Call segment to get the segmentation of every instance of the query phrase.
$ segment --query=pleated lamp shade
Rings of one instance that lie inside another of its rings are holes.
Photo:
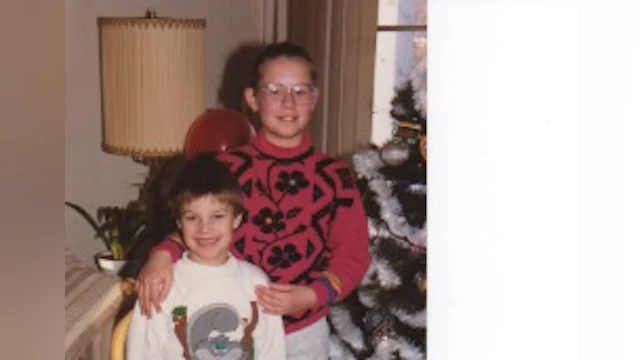
[[[105,152],[142,158],[170,156],[182,152],[186,132],[193,121],[205,111],[205,19],[182,19],[147,17],[110,18],[98,18],[100,41],[103,135],[102,147]]]

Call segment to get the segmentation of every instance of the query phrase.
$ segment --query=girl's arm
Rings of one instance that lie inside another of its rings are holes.
[[[173,263],[179,259],[185,249],[177,235],[171,235],[156,245],[151,249],[149,259],[141,270],[136,282],[136,288],[138,293],[138,297],[143,314],[148,317],[152,317],[154,310],[159,313],[161,309],[160,304],[165,300],[171,286],[173,279]]]
[[[328,266],[316,279],[310,286],[315,291],[318,306],[326,305],[345,298],[350,293],[359,285],[370,263],[371,259],[368,247],[369,241],[368,224],[361,197],[355,181],[355,176],[350,169],[338,161],[336,169],[328,172],[334,175],[333,179],[337,186],[335,198],[336,213],[330,228],[327,245],[331,250],[331,255]]]

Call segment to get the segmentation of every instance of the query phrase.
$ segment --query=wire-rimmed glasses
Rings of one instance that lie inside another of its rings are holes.
[[[289,87],[282,84],[271,83],[258,87],[258,90],[263,96],[266,102],[273,104],[278,104],[282,103],[287,95],[291,95],[293,102],[297,105],[308,105],[313,102],[317,93],[317,89],[314,85],[308,84],[297,84]]]

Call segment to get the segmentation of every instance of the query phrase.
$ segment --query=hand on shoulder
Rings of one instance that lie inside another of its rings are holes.
[[[170,255],[164,251],[155,251],[152,255],[141,271],[136,281],[136,289],[138,293],[138,300],[143,314],[148,317],[153,316],[153,311],[160,312],[161,308],[160,304],[165,300],[171,286],[173,278],[173,263]]]

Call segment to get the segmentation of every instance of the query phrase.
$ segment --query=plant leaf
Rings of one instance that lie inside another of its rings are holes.
[[[125,206],[102,206],[97,209],[95,219],[90,216],[86,210],[76,204],[69,202],[65,202],[65,204],[78,212],[92,227],[95,231],[95,237],[101,239],[104,243],[106,248],[110,250],[114,259],[125,259],[129,251],[138,240],[146,227],[146,218],[144,215],[144,209],[138,201],[131,201]]]
[[[99,226],[96,230],[95,237],[102,239],[104,242],[108,244],[111,239],[112,235],[111,230],[113,228],[113,224],[112,221],[108,221],[110,222],[106,222]]]
[[[71,202],[65,201],[65,204],[80,214],[91,226],[95,231],[98,231],[99,226],[97,221],[93,219],[93,217],[84,209],[80,206],[76,204]]]

